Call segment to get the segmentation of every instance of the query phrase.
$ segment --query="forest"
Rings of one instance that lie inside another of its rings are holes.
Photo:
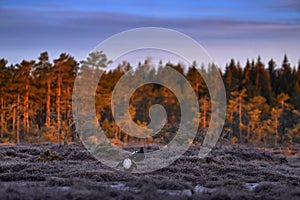
[[[0,143],[32,143],[47,142],[60,143],[64,140],[68,142],[75,140],[76,133],[69,134],[74,120],[72,116],[72,94],[76,77],[85,68],[89,67],[95,70],[103,70],[110,62],[103,52],[92,52],[84,61],[78,61],[69,54],[63,53],[58,58],[51,61],[47,52],[42,52],[36,60],[25,60],[16,64],[8,64],[8,60],[1,58],[0,64]],[[282,63],[277,63],[272,59],[266,63],[260,58],[249,60],[243,65],[232,58],[222,72],[220,67],[213,64],[208,68],[215,68],[222,76],[226,90],[227,102],[227,112],[223,131],[220,139],[233,143],[250,144],[267,147],[284,146],[291,148],[300,141],[300,62],[296,64],[289,63],[288,56],[284,54]],[[122,61],[115,70],[105,70],[97,86],[95,98],[96,115],[101,126],[106,132],[106,136],[116,144],[122,145],[137,141],[134,137],[129,136],[119,128],[114,120],[110,103],[113,89],[120,78],[129,70],[135,69],[133,73],[138,73],[139,69],[149,67],[149,75],[159,74],[167,66],[176,70],[188,80],[198,98],[200,114],[199,134],[193,142],[197,143],[201,141],[203,131],[209,126],[211,109],[211,102],[207,86],[201,75],[197,70],[198,64],[194,63],[190,66],[183,66],[179,63],[155,63],[159,68],[150,68],[149,60],[145,59],[136,66],[131,66],[130,62]],[[148,138],[148,142],[157,142],[168,143],[176,129],[176,125],[180,120],[179,103],[173,93],[166,87],[156,84],[147,84],[137,89],[130,100],[130,115],[135,122],[142,126],[149,123],[149,116],[148,109],[151,105],[159,103],[166,109],[168,120],[160,134],[152,138]],[[163,77],[164,82],[173,77]],[[202,68],[202,73],[209,73]]]

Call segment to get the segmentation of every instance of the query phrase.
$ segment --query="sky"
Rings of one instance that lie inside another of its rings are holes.
[[[223,68],[232,58],[238,61],[244,66],[247,58],[256,59],[259,55],[266,64],[273,57],[279,67],[282,62],[284,54],[287,53],[290,62],[293,66],[297,64],[300,58],[300,0],[209,0],[186,1],[175,0],[171,1],[153,0],[71,0],[62,1],[56,0],[49,1],[35,0],[0,0],[0,58],[4,57],[11,63],[19,63],[24,59],[28,60],[32,59],[36,60],[41,52],[48,51],[51,59],[57,58],[61,52],[67,52],[79,60],[84,59],[99,43],[113,35],[133,28],[148,27],[160,27],[172,29],[182,32],[195,40],[204,47],[219,67]]]

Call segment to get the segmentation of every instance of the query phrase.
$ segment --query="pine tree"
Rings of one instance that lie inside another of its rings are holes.
[[[231,99],[230,103],[232,110],[233,108],[233,113],[236,113],[238,117],[237,123],[235,124],[238,124],[238,128],[239,136],[238,134],[239,140],[241,143],[243,139],[242,132],[244,127],[243,118],[243,111],[246,95],[247,97],[246,90],[247,89],[243,89],[240,91],[235,91],[231,93]],[[234,129],[233,131],[234,133],[236,129]]]
[[[270,100],[270,104],[272,107],[275,103],[274,99],[275,99],[274,97],[279,93],[278,86],[278,73],[276,69],[276,64],[274,60],[272,58],[268,63],[268,73],[269,71],[270,82],[272,90],[272,95],[271,93],[272,98]]]
[[[295,79],[292,74],[292,69],[289,62],[286,53],[284,56],[284,59],[282,63],[281,69],[279,70],[278,79],[278,83],[279,93],[277,94],[284,93],[285,93],[289,95],[290,97],[292,94],[292,90],[296,80]]]
[[[7,110],[6,105],[6,101],[8,93],[7,89],[8,85],[7,85],[9,77],[8,69],[7,66],[6,67],[8,61],[4,59],[1,59],[0,62],[0,136],[2,141],[4,139],[4,135],[6,131],[7,127],[6,120],[6,112]]]
[[[45,98],[46,100],[46,107],[45,111],[44,109],[41,111],[46,113],[45,116],[46,120],[45,122],[45,126],[49,128],[51,120],[50,118],[51,112],[51,100],[52,88],[52,84],[54,77],[54,72],[53,67],[49,60],[49,57],[48,52],[42,52],[38,58],[39,62],[35,65],[34,71],[34,75],[40,85],[40,93],[44,100]],[[40,117],[44,118],[43,116]]]
[[[249,116],[248,125],[248,126],[250,133],[253,133],[255,137],[258,144],[261,144],[262,140],[265,142],[265,138],[262,138],[266,135],[264,134],[265,126],[263,119],[262,121],[263,115],[264,113],[268,113],[269,109],[269,107],[267,103],[265,98],[261,96],[257,96],[249,100],[251,101],[247,103],[247,112]],[[249,141],[251,139],[248,131],[248,137]]]
[[[35,61],[29,61],[23,60],[19,66],[18,64],[18,69],[17,73],[18,79],[18,84],[21,85],[22,85],[20,91],[23,98],[23,119],[24,133],[27,134],[28,134],[30,129],[29,112],[29,103],[30,89],[33,89],[30,87],[32,83],[31,84],[32,78],[31,73],[34,67],[35,63]]]

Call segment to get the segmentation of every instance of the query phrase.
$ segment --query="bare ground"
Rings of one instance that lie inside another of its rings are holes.
[[[193,146],[179,159],[168,167],[147,174],[135,174],[117,171],[103,165],[87,152],[83,146],[74,144],[62,147],[52,144],[25,144],[21,145],[0,145],[0,199],[291,199],[300,199],[300,148],[295,149],[293,155],[285,155],[279,152],[274,152],[269,149],[261,149],[253,147],[224,145],[213,150],[208,157],[201,159],[197,157],[199,146]]]

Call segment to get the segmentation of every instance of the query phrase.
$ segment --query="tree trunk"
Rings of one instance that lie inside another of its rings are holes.
[[[258,144],[261,145],[262,134],[261,131],[260,127],[257,128],[259,128],[258,135]]]
[[[29,96],[28,92],[29,86],[26,82],[25,88],[26,90],[24,98],[24,125],[25,133],[28,133],[29,131]]]
[[[121,130],[117,125],[115,128],[115,141],[118,141],[119,142],[121,138]]]
[[[241,129],[242,121],[242,98],[240,95],[239,100],[239,132],[240,142],[242,142],[242,127]]]
[[[51,106],[50,108],[51,104],[51,78],[49,77],[47,81],[47,90],[46,105],[46,127],[49,127],[51,122],[50,115],[51,109],[50,111]]]
[[[4,137],[4,134],[7,130],[6,114],[6,101],[5,97],[2,97],[2,107],[3,105],[2,118],[1,116],[2,120],[1,125],[2,129],[2,133]]]
[[[206,122],[207,118],[206,120],[207,115],[206,117],[207,113],[207,109],[206,105],[207,107],[206,102],[206,98],[204,98],[203,111],[204,116],[203,119],[203,128],[206,128]]]
[[[231,139],[232,138],[234,134],[233,133],[234,128],[233,123],[233,109],[231,109],[230,114],[230,125],[231,131],[229,133],[229,138]]]
[[[1,134],[1,139],[3,139],[4,135],[4,126],[3,128],[4,124],[4,113],[3,115],[4,111],[3,112],[4,108],[4,98],[5,97],[1,96],[1,103],[0,101],[1,105],[1,110],[2,108],[0,117],[1,118],[0,121],[1,130],[0,128]]]
[[[247,128],[247,141],[248,139],[247,143],[250,143],[250,125],[248,125]]]
[[[6,98],[4,98],[4,100],[3,104],[5,109],[3,113],[4,123],[3,125],[5,133],[7,131],[7,127],[6,114],[6,110],[5,112],[6,108],[6,105],[7,107],[6,102]]]
[[[16,131],[15,133],[16,129],[15,130],[16,122],[16,106],[13,106],[13,110],[12,121],[12,131],[14,135],[15,137],[16,135]]]
[[[20,142],[20,106],[19,108],[20,102],[20,95],[18,95],[17,100],[17,115],[16,124],[17,122],[16,126],[17,130],[16,129],[17,143],[18,145]]]
[[[279,129],[278,124],[278,116],[276,116],[275,119],[275,135],[274,146],[277,146],[278,132],[278,127]]]
[[[56,111],[57,123],[58,139],[59,145],[61,145],[61,84],[62,80],[61,69],[59,65],[58,64],[58,68],[57,85],[57,89],[56,106]]]

